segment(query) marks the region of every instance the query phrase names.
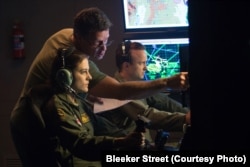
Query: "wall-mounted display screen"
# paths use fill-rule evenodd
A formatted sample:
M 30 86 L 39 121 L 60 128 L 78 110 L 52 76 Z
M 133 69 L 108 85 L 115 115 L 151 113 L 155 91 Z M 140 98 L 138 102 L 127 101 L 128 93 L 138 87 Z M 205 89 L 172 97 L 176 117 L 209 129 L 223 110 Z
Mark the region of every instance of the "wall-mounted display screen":
M 125 30 L 149 29 L 155 28 L 155 29 L 159 28 L 180 27 L 187 27 L 188 25 L 188 19 L 187 15 L 188 13 L 188 1 L 186 0 L 123 0 L 123 6 L 124 18 Z

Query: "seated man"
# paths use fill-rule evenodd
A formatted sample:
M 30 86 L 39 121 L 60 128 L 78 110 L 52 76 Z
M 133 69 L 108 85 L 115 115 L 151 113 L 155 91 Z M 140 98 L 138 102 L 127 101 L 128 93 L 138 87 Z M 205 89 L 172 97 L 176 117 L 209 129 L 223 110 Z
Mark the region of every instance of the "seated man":
M 138 114 L 144 115 L 151 120 L 150 129 L 161 129 L 167 131 L 182 132 L 184 124 L 190 124 L 190 111 L 188 108 L 184 108 L 181 104 L 164 93 L 159 93 L 141 100 L 134 100 L 120 107 L 107 112 L 100 113 L 100 114 L 114 123 L 119 127 L 129 132 L 133 131 L 135 127 L 135 123 L 134 120 L 136 120 Z M 116 51 L 116 63 L 118 70 L 115 74 L 115 77 L 119 82 L 134 81 L 142 80 L 147 69 L 146 65 L 147 59 L 145 48 L 141 43 L 133 42 L 128 41 L 119 45 Z M 153 139 L 147 138 L 151 141 Z

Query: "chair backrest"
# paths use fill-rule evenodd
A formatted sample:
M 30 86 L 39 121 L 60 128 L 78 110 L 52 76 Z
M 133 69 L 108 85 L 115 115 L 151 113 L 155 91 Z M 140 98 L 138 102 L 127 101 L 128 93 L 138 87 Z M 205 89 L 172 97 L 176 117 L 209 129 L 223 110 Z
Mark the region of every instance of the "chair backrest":
M 52 95 L 52 92 L 49 85 L 40 85 L 31 89 L 30 90 L 26 99 L 28 116 L 28 125 L 27 134 L 24 135 L 26 139 L 22 139 L 22 140 L 26 140 L 22 147 L 22 148 L 21 152 L 19 149 L 19 154 L 25 153 L 25 156 L 20 156 L 22 159 L 23 157 L 22 162 L 25 162 L 24 166 L 33 167 L 60 167 L 53 153 L 51 140 L 47 134 L 46 130 L 46 126 L 43 118 L 41 109 Z

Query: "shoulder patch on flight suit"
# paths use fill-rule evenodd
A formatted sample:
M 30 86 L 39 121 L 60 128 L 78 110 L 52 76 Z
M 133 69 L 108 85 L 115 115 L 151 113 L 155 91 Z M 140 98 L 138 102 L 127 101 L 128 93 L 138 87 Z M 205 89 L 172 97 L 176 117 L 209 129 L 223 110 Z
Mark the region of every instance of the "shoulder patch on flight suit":
M 85 113 L 83 113 L 81 114 L 82 122 L 85 123 L 86 123 L 90 121 L 90 120 L 89 116 Z
M 57 108 L 57 114 L 61 117 L 59 118 L 64 118 L 65 114 L 65 113 L 60 107 L 58 110 Z

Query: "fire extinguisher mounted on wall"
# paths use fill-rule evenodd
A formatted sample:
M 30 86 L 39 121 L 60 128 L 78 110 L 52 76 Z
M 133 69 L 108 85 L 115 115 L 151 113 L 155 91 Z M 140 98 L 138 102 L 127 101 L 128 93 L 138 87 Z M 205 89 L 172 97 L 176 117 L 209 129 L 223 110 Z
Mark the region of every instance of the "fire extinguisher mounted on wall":
M 13 58 L 18 59 L 20 59 L 25 58 L 24 51 L 24 33 L 22 29 L 21 24 L 20 22 L 15 22 L 13 26 L 12 34 L 13 42 Z

